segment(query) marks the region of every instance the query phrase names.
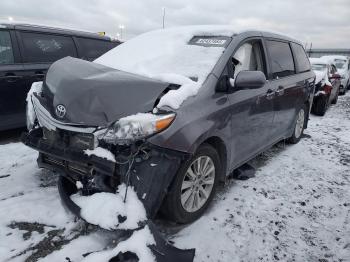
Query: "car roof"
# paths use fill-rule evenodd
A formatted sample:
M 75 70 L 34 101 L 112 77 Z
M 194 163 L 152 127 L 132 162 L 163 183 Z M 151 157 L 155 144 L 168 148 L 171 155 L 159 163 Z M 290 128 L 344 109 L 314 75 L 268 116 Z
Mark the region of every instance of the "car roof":
M 76 36 L 89 38 L 102 40 L 111 41 L 116 41 L 111 38 L 112 37 L 107 36 L 103 36 L 96 33 L 89 32 L 71 29 L 65 29 L 63 28 L 46 26 L 26 23 L 1 23 L 0 21 L 0 28 L 5 28 L 17 30 L 27 31 L 31 31 L 47 33 L 55 33 L 73 36 Z
M 341 55 L 326 55 L 321 57 L 322 58 L 332 60 L 338 59 L 341 60 L 349 60 L 349 57 Z
M 322 64 L 329 65 L 333 65 L 333 63 L 327 58 L 311 58 L 309 59 L 312 65 L 313 64 Z
M 298 44 L 302 46 L 302 43 L 294 38 L 289 36 L 282 33 L 270 31 L 254 30 L 247 30 L 239 32 L 236 34 L 244 34 L 250 36 L 256 35 L 260 35 L 266 38 L 270 38 L 273 39 L 286 41 L 291 42 Z

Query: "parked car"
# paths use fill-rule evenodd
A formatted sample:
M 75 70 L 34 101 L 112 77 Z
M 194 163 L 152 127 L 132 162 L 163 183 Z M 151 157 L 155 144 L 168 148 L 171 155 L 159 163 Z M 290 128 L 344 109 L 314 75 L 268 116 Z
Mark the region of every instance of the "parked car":
M 82 184 L 81 193 L 88 194 L 95 192 L 114 192 L 120 183 L 132 185 L 143 203 L 149 216 L 154 217 L 160 209 L 169 219 L 182 223 L 188 223 L 198 218 L 205 210 L 213 197 L 218 181 L 224 181 L 231 172 L 284 138 L 293 143 L 298 143 L 308 122 L 308 117 L 313 98 L 315 75 L 301 43 L 285 36 L 260 31 L 234 32 L 231 27 L 181 27 L 145 33 L 124 43 L 92 62 L 67 57 L 52 65 L 43 84 L 37 83 L 31 91 L 28 107 L 29 131 L 21 137 L 24 143 L 40 152 L 38 162 L 40 167 L 54 170 L 61 174 L 59 186 L 62 198 L 73 211 L 74 207 L 67 195 L 77 192 L 76 181 Z
M 340 90 L 341 80 L 341 76 L 337 72 L 336 66 L 334 64 L 330 63 L 328 59 L 318 58 L 310 58 L 311 64 L 314 71 L 316 75 L 315 88 L 315 95 L 313 101 L 312 112 L 317 115 L 323 116 L 326 112 L 330 104 L 330 103 L 335 104 L 337 103 L 338 97 Z
M 334 55 L 332 56 L 324 56 L 320 58 L 324 59 L 329 60 L 329 62 L 335 65 L 337 69 L 338 74 L 341 76 L 341 81 L 340 90 L 339 94 L 343 96 L 350 87 L 350 58 L 346 56 Z
M 92 60 L 105 53 L 105 52 L 118 45 L 119 42 L 113 41 L 108 37 L 100 36 L 96 34 L 77 31 L 22 24 L 0 24 L 0 125 L 0 131 L 20 127 L 26 126 L 25 115 L 25 98 L 33 82 L 40 81 L 44 79 L 46 71 L 53 62 L 67 56 L 80 58 L 88 60 Z

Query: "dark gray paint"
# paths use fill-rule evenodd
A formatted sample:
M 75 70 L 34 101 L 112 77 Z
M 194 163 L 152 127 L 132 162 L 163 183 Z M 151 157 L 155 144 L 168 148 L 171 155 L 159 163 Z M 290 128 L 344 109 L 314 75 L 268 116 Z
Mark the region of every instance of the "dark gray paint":
M 149 138 L 148 142 L 160 147 L 188 153 L 194 153 L 199 145 L 210 138 L 219 142 L 222 146 L 223 158 L 225 169 L 223 173 L 226 174 L 277 142 L 292 135 L 297 111 L 306 103 L 312 104 L 314 75 L 312 71 L 274 80 L 271 77 L 271 73 L 268 53 L 264 47 L 268 79 L 265 85 L 260 88 L 242 90 L 232 89 L 228 92 L 216 92 L 216 87 L 233 53 L 239 48 L 241 44 L 250 39 L 260 39 L 264 45 L 265 38 L 299 43 L 290 38 L 270 33 L 251 31 L 235 35 L 196 96 L 188 98 L 177 110 L 167 109 L 171 111 L 176 111 L 177 116 L 171 126 L 166 130 Z M 150 111 L 155 101 L 164 90 L 168 84 L 114 70 L 106 67 L 69 58 L 61 61 L 52 66 L 48 75 L 47 83 L 55 93 L 54 106 L 61 103 L 67 106 L 68 120 L 86 124 L 101 125 L 114 121 L 123 116 L 141 112 Z M 55 86 L 59 87 L 55 92 Z

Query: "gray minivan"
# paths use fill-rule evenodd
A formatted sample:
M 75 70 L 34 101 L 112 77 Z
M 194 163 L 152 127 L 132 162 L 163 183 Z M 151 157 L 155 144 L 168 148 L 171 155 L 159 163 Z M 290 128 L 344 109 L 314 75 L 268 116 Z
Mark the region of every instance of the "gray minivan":
M 299 141 L 307 124 L 313 97 L 315 77 L 304 49 L 300 42 L 288 37 L 272 33 L 257 31 L 248 31 L 237 33 L 229 27 L 201 27 L 195 26 L 153 31 L 134 38 L 118 46 L 92 62 L 71 58 L 65 58 L 51 65 L 44 83 L 37 85 L 28 104 L 30 115 L 29 131 L 21 137 L 24 143 L 40 152 L 38 162 L 40 167 L 56 171 L 61 176 L 59 185 L 61 196 L 73 211 L 78 211 L 67 196 L 78 191 L 85 195 L 101 192 L 115 192 L 118 185 L 122 183 L 133 186 L 151 218 L 160 211 L 170 219 L 182 223 L 193 221 L 202 214 L 212 199 L 218 182 L 224 181 L 231 172 L 284 138 L 293 144 Z M 80 189 L 76 187 L 77 180 L 83 185 Z

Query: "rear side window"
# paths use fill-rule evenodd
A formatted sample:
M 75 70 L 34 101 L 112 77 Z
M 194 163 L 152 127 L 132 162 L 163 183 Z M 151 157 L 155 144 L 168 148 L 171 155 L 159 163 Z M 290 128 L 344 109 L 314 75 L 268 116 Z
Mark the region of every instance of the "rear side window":
M 14 63 L 14 59 L 10 34 L 8 31 L 0 31 L 0 64 L 12 64 Z
M 33 33 L 21 32 L 20 34 L 22 39 L 23 47 L 22 53 L 24 62 L 32 62 L 30 63 L 39 62 L 53 62 L 67 56 L 77 57 L 76 48 L 74 42 L 72 38 L 68 36 L 54 35 L 49 34 Z
M 306 72 L 311 70 L 311 66 L 308 58 L 303 47 L 302 46 L 298 44 L 292 43 L 293 48 L 295 55 L 296 63 L 299 70 L 299 72 Z
M 266 43 L 267 43 L 267 47 L 270 57 L 271 68 L 273 77 L 275 79 L 288 76 L 295 74 L 295 67 L 291 49 L 289 43 L 282 42 L 273 40 L 267 40 Z
M 112 42 L 94 39 L 83 38 L 77 37 L 78 44 L 79 50 L 83 59 L 90 60 L 90 61 L 95 59 L 102 55 L 114 47 L 114 46 Z

